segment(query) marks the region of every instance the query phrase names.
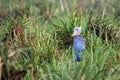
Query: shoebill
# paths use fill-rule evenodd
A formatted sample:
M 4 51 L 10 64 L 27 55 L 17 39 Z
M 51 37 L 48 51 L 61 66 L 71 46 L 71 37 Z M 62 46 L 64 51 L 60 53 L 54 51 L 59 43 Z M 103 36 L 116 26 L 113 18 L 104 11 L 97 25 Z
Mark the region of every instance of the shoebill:
M 76 61 L 79 62 L 83 61 L 82 60 L 82 57 L 84 52 L 85 46 L 85 42 L 82 36 L 81 37 L 81 32 L 82 28 L 80 27 L 75 27 L 73 32 L 72 37 L 74 37 L 73 48 L 74 48 L 74 52 L 76 57 Z

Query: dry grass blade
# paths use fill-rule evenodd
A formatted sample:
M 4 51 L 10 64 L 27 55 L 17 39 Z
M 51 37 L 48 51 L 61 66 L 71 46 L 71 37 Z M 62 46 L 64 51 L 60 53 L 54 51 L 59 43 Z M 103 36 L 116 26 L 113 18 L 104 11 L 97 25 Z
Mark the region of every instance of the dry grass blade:
M 0 56 L 0 80 L 1 80 L 2 76 L 2 67 L 3 65 L 2 60 L 2 56 Z

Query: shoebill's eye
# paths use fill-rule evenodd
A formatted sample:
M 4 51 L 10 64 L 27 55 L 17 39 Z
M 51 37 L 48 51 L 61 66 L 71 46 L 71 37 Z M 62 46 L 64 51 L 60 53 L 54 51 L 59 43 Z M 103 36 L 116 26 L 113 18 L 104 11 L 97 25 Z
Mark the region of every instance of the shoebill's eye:
M 75 30 L 78 31 L 77 27 Z

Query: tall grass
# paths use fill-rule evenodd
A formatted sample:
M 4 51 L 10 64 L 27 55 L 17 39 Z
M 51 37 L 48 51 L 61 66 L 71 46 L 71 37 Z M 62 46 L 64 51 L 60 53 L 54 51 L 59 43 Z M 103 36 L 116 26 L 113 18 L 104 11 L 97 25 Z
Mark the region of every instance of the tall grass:
M 119 80 L 120 78 L 120 62 L 119 64 L 120 58 L 120 47 L 119 40 L 120 42 L 119 29 L 119 20 L 115 18 L 114 14 L 108 14 L 106 9 L 102 9 L 104 10 L 99 12 L 99 11 L 92 9 L 86 9 L 78 8 L 79 4 L 77 0 L 73 1 L 73 4 L 71 3 L 72 1 L 67 1 L 59 0 L 58 2 L 54 0 L 46 1 L 32 1 L 32 0 L 28 3 L 25 1 L 20 1 L 22 3 L 24 2 L 23 6 L 19 6 L 19 1 L 13 2 L 11 1 L 5 6 L 9 6 L 8 15 L 6 9 L 4 15 L 1 14 L 1 22 L 0 29 L 1 27 L 0 40 L 1 44 L 0 49 L 0 55 L 2 59 L 2 65 L 3 63 L 2 70 L 2 79 L 9 79 L 38 80 Z M 81 34 L 84 38 L 86 43 L 86 47 L 83 58 L 83 62 L 75 62 L 75 57 L 74 52 L 72 47 L 73 45 L 73 39 L 71 36 L 74 26 L 82 26 L 82 34 Z M 22 30 L 16 30 L 16 28 L 22 28 Z M 15 6 L 18 6 L 16 11 Z M 14 31 L 18 31 L 15 34 Z M 13 4 L 14 6 L 10 6 Z M 84 5 L 84 0 L 83 3 Z

